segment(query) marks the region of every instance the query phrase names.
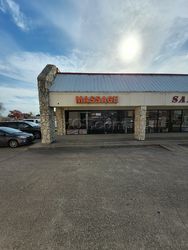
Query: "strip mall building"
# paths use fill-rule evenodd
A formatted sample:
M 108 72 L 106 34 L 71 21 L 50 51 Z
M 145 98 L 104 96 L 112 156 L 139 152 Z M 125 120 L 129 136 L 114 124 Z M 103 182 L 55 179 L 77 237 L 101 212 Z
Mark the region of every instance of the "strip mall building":
M 138 140 L 145 140 L 146 133 L 188 132 L 188 75 L 182 74 L 143 74 L 83 73 L 60 73 L 56 66 L 52 65 L 47 65 L 38 77 L 38 83 L 39 99 L 41 119 L 42 143 L 52 143 L 55 139 L 55 119 L 54 114 L 56 114 L 57 131 L 57 135 L 74 134 L 119 133 L 134 133 L 134 138 Z

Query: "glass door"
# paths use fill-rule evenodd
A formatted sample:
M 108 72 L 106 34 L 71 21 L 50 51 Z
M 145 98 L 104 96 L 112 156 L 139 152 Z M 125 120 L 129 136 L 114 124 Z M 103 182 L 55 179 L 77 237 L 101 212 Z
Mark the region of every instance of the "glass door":
M 188 110 L 183 110 L 182 122 L 181 131 L 184 132 L 188 132 Z
M 67 111 L 65 112 L 66 126 L 66 130 L 67 134 L 87 134 L 87 123 L 88 125 L 87 118 L 87 112 L 73 111 Z
M 134 131 L 134 111 L 130 110 L 127 111 L 123 110 L 104 110 L 102 111 L 94 111 L 88 112 L 88 133 L 95 134 L 101 134 L 120 133 L 133 133 Z
M 182 110 L 171 110 L 170 118 L 169 127 L 169 132 L 179 132 L 181 131 L 182 119 Z

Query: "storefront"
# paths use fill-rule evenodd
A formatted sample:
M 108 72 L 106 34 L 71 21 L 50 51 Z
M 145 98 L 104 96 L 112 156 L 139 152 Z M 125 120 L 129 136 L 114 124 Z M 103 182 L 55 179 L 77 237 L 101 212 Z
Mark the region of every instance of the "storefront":
M 75 110 L 69 111 L 65 110 L 66 135 L 67 134 L 97 134 L 120 133 L 133 133 L 134 131 L 134 111 L 132 110 L 103 110 L 73 111 Z
M 188 132 L 188 109 L 179 109 L 175 110 L 171 109 L 169 110 L 148 110 L 147 112 L 146 129 L 146 133 L 155 133 L 174 132 Z
M 54 111 L 55 110 L 57 126 L 57 134 L 61 135 L 82 134 L 100 134 L 123 133 L 133 133 L 136 140 L 144 140 L 146 133 L 188 132 L 188 75 L 158 74 L 124 74 L 66 73 L 60 73 L 56 67 L 48 64 L 38 77 L 39 98 L 41 118 L 42 143 L 50 143 L 55 140 Z

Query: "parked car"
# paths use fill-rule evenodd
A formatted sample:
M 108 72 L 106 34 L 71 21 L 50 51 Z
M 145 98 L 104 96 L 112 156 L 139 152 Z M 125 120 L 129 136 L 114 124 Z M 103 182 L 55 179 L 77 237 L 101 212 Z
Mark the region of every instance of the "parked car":
M 32 143 L 34 139 L 34 138 L 33 134 L 26 133 L 19 130 L 8 127 L 0 127 L 0 145 L 3 146 L 8 146 L 12 148 L 15 148 L 22 145 L 26 145 Z
M 24 121 L 8 121 L 6 122 L 0 122 L 0 127 L 9 127 L 13 128 L 18 129 L 24 132 L 31 133 L 34 135 L 35 139 L 40 139 L 41 137 L 41 132 L 40 125 L 37 124 L 32 122 Z
M 30 119 L 25 119 L 22 121 L 26 121 L 33 122 L 39 124 L 40 124 L 40 119 L 36 118 L 28 118 Z

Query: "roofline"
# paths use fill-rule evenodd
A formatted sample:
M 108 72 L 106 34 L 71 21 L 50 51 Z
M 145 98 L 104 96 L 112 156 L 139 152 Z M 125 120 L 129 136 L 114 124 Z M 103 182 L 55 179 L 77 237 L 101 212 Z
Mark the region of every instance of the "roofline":
M 188 93 L 188 89 L 187 91 L 174 90 L 166 91 L 167 90 L 163 91 L 158 90 L 156 91 L 147 90 L 143 91 L 145 90 L 140 91 L 134 90 L 136 91 L 83 91 L 85 90 L 81 91 L 65 91 L 59 90 L 61 91 L 55 90 L 49 90 L 50 93 L 73 93 L 78 94 L 82 95 L 80 94 L 91 93 L 96 93 L 100 94 L 107 93 L 120 93 L 118 94 L 125 93 L 175 93 L 173 94 L 178 93 Z
M 64 75 L 62 74 L 78 75 L 139 75 L 143 76 L 141 75 L 148 76 L 188 76 L 188 74 L 182 73 L 184 74 L 176 73 L 109 73 L 101 72 L 103 73 L 97 72 L 58 72 L 57 75 L 61 74 Z

